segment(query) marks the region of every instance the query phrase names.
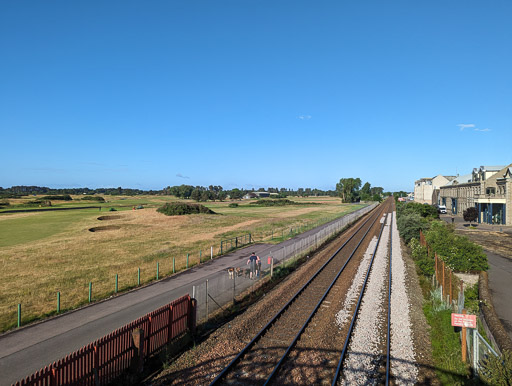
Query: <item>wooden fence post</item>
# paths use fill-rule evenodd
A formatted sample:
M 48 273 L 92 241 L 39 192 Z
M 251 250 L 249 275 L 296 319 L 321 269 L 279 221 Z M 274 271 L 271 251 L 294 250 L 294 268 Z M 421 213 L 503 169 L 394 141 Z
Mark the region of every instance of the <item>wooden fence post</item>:
M 197 303 L 196 299 L 192 298 L 189 297 L 189 310 L 188 327 L 192 334 L 194 334 L 196 330 L 197 304 Z
M 450 306 L 452 303 L 452 293 L 453 295 L 452 288 L 452 272 L 453 271 L 449 270 L 449 298 Z
M 139 328 L 132 331 L 133 344 L 135 349 L 134 351 L 134 355 L 132 359 L 131 366 L 132 371 L 136 373 L 140 373 L 143 371 L 144 355 L 144 330 Z
M 443 300 L 444 302 L 445 290 L 445 263 L 446 262 L 442 261 L 442 290 Z
M 168 327 L 168 344 L 170 343 L 173 337 L 172 334 L 174 317 L 173 319 L 173 305 L 171 304 L 169 308 Z

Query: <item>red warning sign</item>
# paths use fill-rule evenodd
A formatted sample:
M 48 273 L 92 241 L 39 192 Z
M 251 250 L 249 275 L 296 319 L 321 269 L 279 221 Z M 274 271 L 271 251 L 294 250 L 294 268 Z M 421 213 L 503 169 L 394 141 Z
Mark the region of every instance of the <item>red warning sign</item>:
M 477 328 L 476 327 L 476 315 L 462 314 L 451 313 L 451 325 L 455 327 Z

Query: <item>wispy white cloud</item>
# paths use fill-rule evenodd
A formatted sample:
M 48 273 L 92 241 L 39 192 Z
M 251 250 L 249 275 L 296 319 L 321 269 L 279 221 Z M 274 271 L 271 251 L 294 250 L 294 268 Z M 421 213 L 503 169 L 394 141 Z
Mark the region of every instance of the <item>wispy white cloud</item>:
M 312 116 L 310 115 L 300 115 L 299 114 L 298 119 L 303 120 L 308 120 L 312 118 Z
M 475 124 L 459 124 L 457 125 L 460 129 L 460 131 L 463 131 L 468 128 L 475 128 Z
M 176 176 L 177 177 L 185 179 L 190 179 L 190 177 L 182 175 L 181 173 L 177 173 Z
M 490 128 L 480 129 L 479 128 L 475 128 L 474 131 L 483 132 L 487 132 L 492 131 Z

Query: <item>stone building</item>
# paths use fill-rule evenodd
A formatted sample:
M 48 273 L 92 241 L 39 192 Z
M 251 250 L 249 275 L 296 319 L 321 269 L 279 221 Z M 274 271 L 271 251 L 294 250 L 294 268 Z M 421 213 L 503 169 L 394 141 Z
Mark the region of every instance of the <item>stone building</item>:
M 440 187 L 446 184 L 455 178 L 454 176 L 448 176 L 438 175 L 432 178 L 422 178 L 416 181 L 415 180 L 414 195 L 414 201 L 419 203 L 426 204 L 439 204 L 438 194 Z
M 512 164 L 505 166 L 482 166 L 479 168 L 474 168 L 472 173 L 464 176 L 459 176 L 440 188 L 440 196 L 441 204 L 446 206 L 449 213 L 456 214 L 462 214 L 464 210 L 470 207 L 476 207 L 479 213 L 478 222 L 480 223 L 512 225 Z

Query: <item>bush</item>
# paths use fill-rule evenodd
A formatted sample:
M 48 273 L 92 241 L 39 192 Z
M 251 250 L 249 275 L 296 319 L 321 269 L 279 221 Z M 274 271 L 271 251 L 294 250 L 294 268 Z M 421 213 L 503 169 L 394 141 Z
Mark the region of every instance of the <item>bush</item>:
M 52 206 L 51 201 L 47 200 L 37 199 L 39 200 L 33 200 L 29 201 L 24 205 L 29 206 L 38 206 L 43 207 Z
M 482 247 L 472 242 L 465 237 L 455 235 L 453 228 L 444 224 L 443 222 L 433 221 L 430 228 L 425 234 L 425 237 L 432 250 L 436 252 L 451 269 L 462 272 L 477 271 L 486 271 L 488 268 L 487 257 L 483 251 Z
M 298 205 L 300 204 L 287 199 L 260 199 L 256 201 L 251 203 L 251 205 L 266 206 L 279 206 L 294 205 Z
M 233 208 L 235 208 L 239 206 L 239 204 L 237 203 L 230 203 L 228 206 L 228 207 Z
M 100 196 L 84 196 L 86 197 L 82 197 L 81 200 L 85 200 L 101 202 L 105 202 L 105 201 L 104 197 Z
M 192 204 L 177 202 L 170 203 L 166 203 L 161 207 L 156 210 L 159 212 L 170 216 L 174 215 L 201 214 L 216 214 L 215 212 L 204 206 L 199 204 Z
M 408 243 L 414 238 L 419 238 L 419 233 L 420 229 L 428 229 L 429 225 L 427 220 L 416 213 L 407 213 L 399 216 L 397 220 L 397 227 L 403 239 Z
M 44 200 L 61 200 L 68 201 L 72 200 L 72 197 L 68 194 L 66 195 L 51 195 L 45 196 L 40 199 Z
M 427 249 L 426 247 L 421 245 L 418 239 L 414 238 L 413 237 L 409 243 L 409 247 L 411 248 L 412 253 L 412 257 L 414 260 L 418 260 L 423 259 L 428 257 Z
M 416 261 L 417 264 L 423 275 L 427 276 L 431 277 L 430 276 L 434 275 L 435 271 L 435 263 L 434 259 L 430 258 L 426 257 L 428 258 L 423 258 Z
M 491 385 L 500 385 L 507 386 L 512 385 L 512 352 L 507 350 L 502 353 L 504 354 L 500 357 L 496 357 L 493 355 L 487 356 L 489 357 L 483 359 L 483 367 L 480 373 L 482 380 Z
M 414 213 L 419 215 L 424 218 L 436 219 L 440 218 L 436 208 L 434 206 L 426 204 L 422 204 L 414 202 L 409 202 L 407 203 L 399 203 L 397 206 L 397 216 L 399 217 L 403 215 Z
M 114 208 L 110 208 L 109 211 L 116 211 L 118 210 Z
M 472 221 L 476 221 L 478 218 L 478 210 L 474 207 L 470 207 L 463 211 L 463 217 L 465 221 L 469 221 L 471 223 Z

